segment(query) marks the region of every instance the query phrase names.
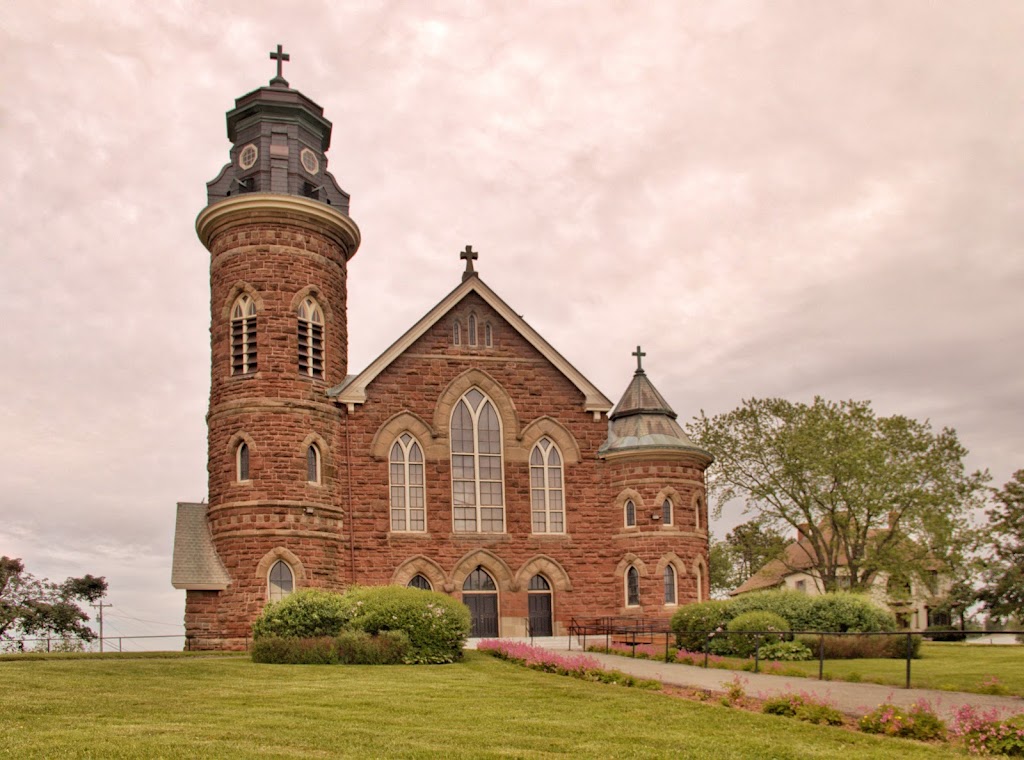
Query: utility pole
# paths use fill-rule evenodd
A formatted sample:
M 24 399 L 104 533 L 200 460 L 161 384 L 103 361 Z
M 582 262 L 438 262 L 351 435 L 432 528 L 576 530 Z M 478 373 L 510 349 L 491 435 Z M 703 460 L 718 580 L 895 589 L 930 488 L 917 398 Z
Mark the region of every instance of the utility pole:
M 91 604 L 91 606 L 98 609 L 99 634 L 100 650 L 101 654 L 104 650 L 103 635 L 103 609 L 111 607 L 114 605 L 105 603 L 101 600 L 95 604 Z

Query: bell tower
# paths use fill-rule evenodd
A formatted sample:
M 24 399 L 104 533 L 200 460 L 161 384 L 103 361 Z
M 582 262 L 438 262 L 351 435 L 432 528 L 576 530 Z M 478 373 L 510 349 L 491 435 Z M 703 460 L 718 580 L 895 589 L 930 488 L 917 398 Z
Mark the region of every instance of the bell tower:
M 327 170 L 332 127 L 318 104 L 288 85 L 281 68 L 289 56 L 279 47 L 271 54 L 278 71 L 268 84 L 238 98 L 226 117 L 231 160 L 207 186 L 208 204 L 196 218 L 197 235 L 210 253 L 212 374 L 208 421 L 208 532 L 228 578 L 219 588 L 189 589 L 186 601 L 186 627 L 191 636 L 227 647 L 242 645 L 251 621 L 277 589 L 344 584 L 348 538 L 336 468 L 343 445 L 339 410 L 327 400 L 326 390 L 344 380 L 347 372 L 346 264 L 360 246 L 360 229 L 349 216 L 349 196 Z

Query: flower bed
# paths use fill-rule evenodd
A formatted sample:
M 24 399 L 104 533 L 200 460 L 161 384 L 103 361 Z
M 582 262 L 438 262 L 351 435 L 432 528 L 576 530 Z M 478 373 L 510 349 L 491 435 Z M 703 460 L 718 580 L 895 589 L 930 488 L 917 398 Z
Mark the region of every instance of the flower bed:
M 605 670 L 595 658 L 584 655 L 565 655 L 520 642 L 513 642 L 496 639 L 487 639 L 478 643 L 477 650 L 493 656 L 513 662 L 535 670 L 593 681 L 647 689 L 661 689 L 661 683 L 655 680 L 642 679 L 613 670 Z

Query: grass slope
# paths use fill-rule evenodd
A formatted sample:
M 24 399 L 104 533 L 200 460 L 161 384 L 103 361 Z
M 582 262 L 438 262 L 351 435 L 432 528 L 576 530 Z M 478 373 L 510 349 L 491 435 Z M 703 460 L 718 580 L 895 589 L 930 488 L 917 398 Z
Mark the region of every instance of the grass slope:
M 950 750 L 898 740 L 883 739 L 671 698 L 661 694 L 591 683 L 533 671 L 470 652 L 464 662 L 449 666 L 335 667 L 257 665 L 242 659 L 52 660 L 0 663 L 0 756 L 138 758 L 179 757 L 540 757 L 563 755 L 582 757 L 788 758 L 927 758 L 959 756 Z

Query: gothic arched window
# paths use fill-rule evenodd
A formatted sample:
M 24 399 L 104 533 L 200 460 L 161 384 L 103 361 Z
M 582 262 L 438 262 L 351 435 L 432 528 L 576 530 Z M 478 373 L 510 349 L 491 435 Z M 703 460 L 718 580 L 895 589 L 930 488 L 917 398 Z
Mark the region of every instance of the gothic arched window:
M 428 579 L 421 574 L 417 574 L 408 582 L 407 586 L 409 587 L 427 591 L 431 591 L 432 587 Z
M 292 593 L 294 589 L 294 577 L 291 569 L 283 560 L 278 560 L 271 568 L 268 577 L 268 600 L 272 602 L 277 601 Z
M 549 438 L 544 437 L 534 447 L 530 456 L 530 466 L 532 521 L 533 533 L 564 533 L 564 500 L 562 459 L 557 448 Z
M 624 522 L 626 527 L 636 527 L 636 510 L 634 502 L 630 499 L 625 502 L 624 509 Z
M 299 306 L 297 312 L 298 366 L 299 373 L 311 377 L 323 379 L 324 375 L 324 322 L 322 309 L 313 297 L 306 297 Z
M 307 449 L 307 482 L 314 483 L 320 484 L 321 480 L 321 456 L 319 448 L 316 444 L 311 444 Z
M 231 375 L 251 374 L 257 371 L 256 306 L 254 300 L 247 294 L 242 294 L 236 299 L 231 311 Z
M 242 442 L 237 446 L 236 453 L 236 479 L 240 482 L 246 482 L 250 480 L 249 471 L 249 447 L 246 442 Z
M 676 571 L 672 565 L 666 565 L 664 572 L 664 604 L 669 605 L 677 604 L 676 575 Z
M 414 437 L 406 432 L 401 435 L 392 446 L 389 459 L 391 519 L 391 531 L 425 531 L 424 459 L 421 447 Z
M 484 343 L 486 347 L 492 347 L 493 343 L 492 334 L 492 329 L 491 324 L 487 322 L 484 327 Z
M 625 579 L 626 583 L 626 602 L 627 606 L 640 606 L 639 573 L 636 567 L 630 566 L 627 571 Z
M 461 323 L 456 320 L 453 324 L 453 344 L 457 346 L 462 344 L 462 336 Z
M 493 404 L 478 388 L 471 388 L 458 402 L 453 409 L 451 420 L 452 491 L 453 497 L 453 527 L 456 532 L 504 532 L 504 513 L 501 423 Z
M 477 346 L 477 322 L 475 314 L 470 314 L 468 318 L 468 344 L 471 346 Z
M 669 526 L 673 524 L 673 502 L 667 498 L 663 501 L 661 516 L 663 525 Z

